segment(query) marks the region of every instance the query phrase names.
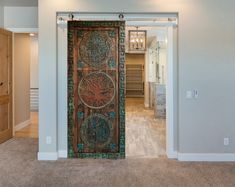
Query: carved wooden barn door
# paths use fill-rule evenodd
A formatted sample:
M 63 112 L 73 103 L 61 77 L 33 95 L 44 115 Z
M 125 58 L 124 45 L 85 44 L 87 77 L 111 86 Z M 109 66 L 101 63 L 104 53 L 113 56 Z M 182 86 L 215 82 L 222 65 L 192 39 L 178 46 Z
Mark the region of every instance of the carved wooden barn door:
M 124 82 L 125 74 L 124 70 L 125 58 L 125 22 L 121 21 L 69 21 L 68 24 L 68 157 L 91 158 L 125 158 L 125 99 Z

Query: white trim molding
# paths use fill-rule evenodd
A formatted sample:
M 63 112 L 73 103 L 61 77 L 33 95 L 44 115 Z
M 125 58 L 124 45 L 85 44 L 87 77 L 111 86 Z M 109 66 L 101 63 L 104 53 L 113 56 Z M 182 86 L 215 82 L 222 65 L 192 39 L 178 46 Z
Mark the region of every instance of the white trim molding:
M 41 161 L 51 161 L 59 159 L 58 158 L 58 153 L 56 152 L 38 152 L 38 160 Z
M 167 52 L 167 59 L 166 70 L 167 74 L 166 79 L 166 150 L 168 158 L 176 158 L 172 156 L 176 153 L 174 153 L 174 126 L 177 124 L 174 124 L 174 84 L 174 74 L 173 76 L 174 71 L 173 70 L 174 65 L 173 55 L 174 57 L 173 48 L 174 44 L 172 43 L 174 42 L 173 37 L 173 26 L 169 27 L 168 28 L 168 33 Z
M 15 80 L 14 82 L 15 78 L 15 59 L 14 55 L 15 53 L 14 49 L 15 47 L 14 45 L 15 41 L 14 43 L 15 39 L 15 36 L 12 32 L 12 97 L 15 98 Z M 12 99 L 12 113 L 13 125 L 12 123 L 13 127 L 13 136 L 15 136 L 16 127 L 15 120 L 15 99 Z
M 14 131 L 18 131 L 28 126 L 28 124 L 29 126 L 31 122 L 30 118 L 29 120 L 27 120 L 15 126 Z
M 15 33 L 38 33 L 38 28 L 6 28 L 6 29 Z
M 149 103 L 144 102 L 146 103 L 144 103 L 145 108 L 149 108 Z
M 58 153 L 58 158 L 67 158 L 67 150 L 59 150 Z
M 178 152 L 176 151 L 170 151 L 172 152 L 167 152 L 167 157 L 170 159 L 177 159 L 178 157 Z
M 199 162 L 197 161 L 212 162 L 234 162 L 235 160 L 235 154 L 233 153 L 178 153 L 178 160 L 181 161 L 192 161 Z
M 145 26 L 149 27 L 150 26 L 174 26 L 178 24 L 178 17 L 177 13 L 141 13 L 121 12 L 123 13 L 117 12 L 108 12 L 104 13 L 94 12 L 72 12 L 73 17 L 74 15 L 73 20 L 86 20 L 84 21 L 91 20 L 122 20 L 126 21 L 129 26 L 141 26 L 141 27 Z M 71 12 L 58 12 L 57 19 L 57 24 L 60 25 L 65 25 L 71 19 L 70 16 Z M 159 18 L 161 19 L 156 19 Z

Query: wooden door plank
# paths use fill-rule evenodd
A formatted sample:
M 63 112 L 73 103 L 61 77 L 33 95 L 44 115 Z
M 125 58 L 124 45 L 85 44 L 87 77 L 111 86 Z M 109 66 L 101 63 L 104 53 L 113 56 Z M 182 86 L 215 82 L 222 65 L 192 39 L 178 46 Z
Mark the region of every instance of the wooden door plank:
M 13 121 L 12 108 L 12 33 L 9 31 L 0 28 L 0 143 L 7 141 L 8 139 L 12 138 Z
M 0 96 L 0 105 L 9 103 L 10 101 L 10 95 L 6 95 L 4 96 Z
M 68 24 L 68 151 L 69 157 L 90 158 L 125 158 L 125 79 L 125 22 L 121 21 L 70 21 Z

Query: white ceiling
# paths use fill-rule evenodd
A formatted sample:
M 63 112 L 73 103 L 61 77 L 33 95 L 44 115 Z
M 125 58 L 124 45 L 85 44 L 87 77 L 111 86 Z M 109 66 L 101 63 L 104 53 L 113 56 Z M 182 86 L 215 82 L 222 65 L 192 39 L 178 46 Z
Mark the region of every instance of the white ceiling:
M 15 7 L 16 6 L 30 6 L 28 7 L 33 6 L 38 6 L 38 0 L 0 0 L 0 5 L 3 6 L 11 6 Z

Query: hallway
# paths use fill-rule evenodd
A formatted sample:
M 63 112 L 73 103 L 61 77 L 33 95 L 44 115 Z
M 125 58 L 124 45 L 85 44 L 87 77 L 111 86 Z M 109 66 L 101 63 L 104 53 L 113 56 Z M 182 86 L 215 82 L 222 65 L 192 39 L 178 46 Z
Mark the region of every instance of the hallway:
M 154 110 L 146 109 L 144 106 L 144 102 L 143 98 L 126 98 L 126 157 L 144 157 L 157 158 L 166 154 L 165 151 L 165 119 L 154 119 Z
M 31 118 L 31 124 L 24 128 L 20 130 L 15 132 L 15 136 L 13 137 L 32 138 L 38 138 L 38 112 L 31 112 L 30 116 Z

